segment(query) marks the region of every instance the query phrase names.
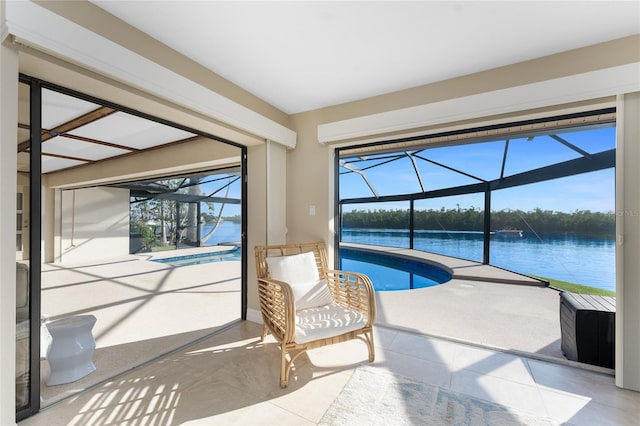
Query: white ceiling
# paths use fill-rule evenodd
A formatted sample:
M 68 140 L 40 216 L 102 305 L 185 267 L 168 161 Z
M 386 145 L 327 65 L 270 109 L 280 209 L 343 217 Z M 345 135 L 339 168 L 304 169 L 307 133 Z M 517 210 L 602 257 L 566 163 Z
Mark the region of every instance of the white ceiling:
M 460 76 L 640 33 L 640 1 L 466 1 L 413 1 L 409 2 L 329 1 L 250 2 L 244 1 L 123 1 L 89 0 L 95 4 L 287 113 L 296 113 L 365 98 Z

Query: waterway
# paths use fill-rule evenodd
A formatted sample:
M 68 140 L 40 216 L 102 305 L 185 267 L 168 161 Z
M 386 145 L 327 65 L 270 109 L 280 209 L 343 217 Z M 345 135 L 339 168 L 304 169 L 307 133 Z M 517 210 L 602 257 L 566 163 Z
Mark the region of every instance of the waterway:
M 241 230 L 241 224 L 229 221 L 223 221 L 219 226 L 215 233 L 210 236 L 205 242 L 206 245 L 217 245 L 223 243 L 236 242 L 240 242 Z M 204 236 L 210 231 L 213 226 L 212 224 L 207 224 L 202 227 L 201 233 Z

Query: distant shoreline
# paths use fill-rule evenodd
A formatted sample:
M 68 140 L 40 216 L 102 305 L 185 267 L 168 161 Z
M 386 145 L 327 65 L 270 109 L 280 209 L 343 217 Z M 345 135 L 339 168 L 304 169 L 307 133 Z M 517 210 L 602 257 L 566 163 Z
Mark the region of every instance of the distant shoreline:
M 614 236 L 616 216 L 611 212 L 576 211 L 571 213 L 558 212 L 536 209 L 532 211 L 510 210 L 492 211 L 491 216 L 491 232 L 503 229 L 518 229 L 524 232 L 552 234 L 571 234 L 589 236 Z M 482 232 L 484 228 L 484 211 L 475 208 L 441 210 L 418 210 L 414 212 L 413 221 L 415 230 Z M 356 210 L 343 213 L 341 220 L 342 227 L 350 229 L 409 229 L 411 218 L 408 210 Z

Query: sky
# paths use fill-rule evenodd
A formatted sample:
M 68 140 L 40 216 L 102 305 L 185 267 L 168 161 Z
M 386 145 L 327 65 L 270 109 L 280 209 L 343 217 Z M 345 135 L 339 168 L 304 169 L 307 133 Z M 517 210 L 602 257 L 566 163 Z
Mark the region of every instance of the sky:
M 584 210 L 612 213 L 615 209 L 615 170 L 611 168 L 604 170 L 512 188 L 492 192 L 492 210 L 516 209 L 531 211 L 537 208 L 561 212 Z M 505 139 L 489 142 L 427 149 L 419 154 L 422 158 L 416 158 L 416 164 L 426 191 L 480 182 L 468 175 L 491 181 L 500 176 L 505 150 Z M 560 138 L 571 146 L 546 135 L 509 140 L 504 172 L 506 176 L 581 157 L 585 151 L 591 154 L 615 148 L 615 126 L 591 130 L 556 133 Z M 374 155 L 351 164 L 363 170 L 369 181 L 380 195 L 404 194 L 422 192 L 412 161 L 406 157 L 376 167 L 366 168 L 387 160 Z M 464 196 L 433 199 L 421 202 L 416 208 L 434 209 L 467 208 L 484 209 L 484 203 L 482 193 Z M 340 199 L 373 196 L 363 177 L 356 173 L 347 173 L 340 176 Z M 408 202 L 343 206 L 345 211 L 360 209 L 408 209 Z M 449 170 L 424 160 L 423 157 L 463 172 L 467 175 Z

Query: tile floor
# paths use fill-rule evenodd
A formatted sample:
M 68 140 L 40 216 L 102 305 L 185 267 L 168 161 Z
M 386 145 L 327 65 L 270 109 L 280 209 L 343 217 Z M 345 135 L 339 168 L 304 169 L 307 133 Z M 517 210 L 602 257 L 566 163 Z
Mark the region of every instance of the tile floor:
M 21 422 L 20 426 L 153 424 L 162 425 L 316 425 L 359 365 L 366 362 L 367 352 L 364 343 L 354 341 L 310 351 L 307 356 L 300 357 L 288 389 L 278 387 L 279 353 L 271 338 L 264 343 L 259 342 L 260 326 L 250 322 L 240 322 L 224 331 L 184 349 L 101 384 L 75 397 L 64 400 Z M 509 354 L 383 327 L 376 327 L 376 368 L 502 404 L 517 410 L 550 419 L 556 424 L 595 425 L 637 425 L 640 417 L 640 393 L 616 388 L 613 376 Z
M 41 304 L 42 313 L 51 320 L 86 314 L 94 315 L 98 320 L 92 330 L 96 343 L 94 360 L 97 370 L 79 381 L 64 385 L 47 387 L 44 380 L 49 370 L 49 365 L 44 359 L 50 339 L 45 326 L 42 333 L 41 392 L 42 406 L 47 406 L 78 391 L 121 373 L 209 334 L 239 319 L 241 308 L 241 262 L 230 261 L 179 267 L 144 260 L 148 255 L 138 255 L 77 265 L 57 264 L 42 264 L 42 281 Z M 176 251 L 159 253 L 166 256 Z M 185 249 L 186 254 L 197 250 Z

